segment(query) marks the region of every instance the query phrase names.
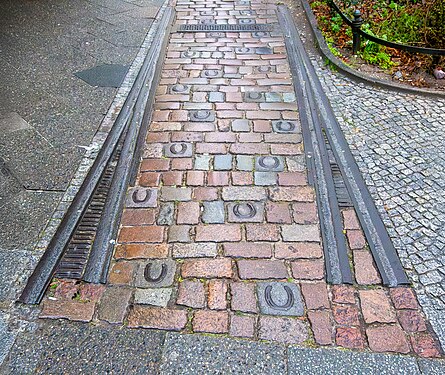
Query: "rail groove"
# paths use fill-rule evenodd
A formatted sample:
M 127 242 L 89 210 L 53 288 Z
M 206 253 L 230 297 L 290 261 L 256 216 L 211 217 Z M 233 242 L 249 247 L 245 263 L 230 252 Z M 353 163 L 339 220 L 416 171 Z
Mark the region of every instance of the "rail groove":
M 283 6 L 279 6 L 280 23 L 285 33 L 285 40 L 302 120 L 303 137 L 305 144 L 305 152 L 309 167 L 310 181 L 315 186 L 320 217 L 328 281 L 333 284 L 348 283 L 352 281 L 344 235 L 341 228 L 339 207 L 344 197 L 337 197 L 333 173 L 339 174 L 330 167 L 338 168 L 343 180 L 336 185 L 344 183 L 351 201 L 356 211 L 384 285 L 393 286 L 409 284 L 398 255 L 391 241 L 342 132 L 308 55 L 305 50 L 289 10 Z M 334 164 L 329 162 L 329 153 L 335 158 Z
M 112 255 L 103 253 L 100 258 L 94 252 L 94 244 L 98 242 L 97 233 L 104 221 L 103 216 L 109 206 L 110 195 L 114 203 L 116 198 L 112 194 L 115 185 L 120 183 L 121 194 L 125 194 L 132 173 L 131 169 L 136 164 L 133 160 L 134 155 L 138 155 L 137 149 L 138 139 L 144 114 L 151 90 L 158 65 L 163 62 L 160 57 L 170 30 L 174 12 L 173 7 L 166 7 L 157 27 L 152 43 L 133 85 L 117 118 L 82 185 L 72 202 L 42 257 L 30 277 L 19 299 L 21 303 L 34 304 L 40 303 L 52 277 L 56 274 L 60 261 L 64 262 L 65 270 L 61 266 L 59 274 L 67 274 L 69 266 L 76 266 L 72 269 L 71 278 L 83 274 L 88 277 L 88 264 L 94 264 L 100 271 L 101 277 L 108 267 L 106 263 Z M 101 235 L 107 239 L 107 251 L 110 251 L 110 246 L 113 242 L 112 237 L 116 234 L 119 217 L 113 214 L 113 222 L 108 228 L 109 233 Z M 122 142 L 122 153 L 117 162 L 111 183 L 105 182 L 110 176 L 110 164 L 114 162 L 113 157 L 117 153 L 119 142 Z M 118 175 L 124 164 L 129 168 L 128 175 Z M 90 252 L 87 246 L 92 240 L 93 246 Z M 94 200 L 94 192 L 98 193 L 98 201 Z M 82 246 L 75 247 L 76 243 L 80 245 L 80 241 L 84 241 Z M 70 251 L 70 242 L 73 238 L 72 246 Z M 106 185 L 100 187 L 101 182 Z M 124 181 L 118 180 L 124 177 Z M 82 218 L 86 220 L 84 225 Z M 99 219 L 99 210 L 101 214 Z

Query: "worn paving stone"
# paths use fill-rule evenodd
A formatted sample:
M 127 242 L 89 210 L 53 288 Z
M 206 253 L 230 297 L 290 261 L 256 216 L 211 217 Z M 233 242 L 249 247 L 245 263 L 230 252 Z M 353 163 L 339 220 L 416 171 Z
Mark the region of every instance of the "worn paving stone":
M 188 225 L 171 225 L 168 229 L 168 242 L 175 242 L 186 243 L 191 242 L 190 231 L 192 226 Z
M 240 260 L 237 262 L 239 271 L 239 275 L 241 279 L 286 279 L 288 275 L 285 263 L 279 260 Z
M 329 311 L 308 311 L 308 318 L 311 324 L 311 327 L 316 343 L 320 345 L 328 345 L 332 344 L 333 340 L 332 338 L 333 334 L 332 323 L 331 323 Z
M 255 318 L 252 316 L 243 316 L 231 315 L 230 328 L 229 334 L 232 336 L 237 337 L 252 338 L 255 333 Z
M 161 188 L 161 199 L 164 201 L 187 201 L 191 200 L 191 192 L 192 192 L 191 188 L 181 187 L 182 188 L 170 187 L 165 187 L 165 186 Z
M 197 280 L 184 280 L 179 284 L 178 293 L 176 304 L 196 308 L 201 308 L 205 307 L 205 290 L 204 285 L 201 281 Z
M 142 327 L 145 328 L 151 328 L 167 330 L 180 330 L 184 328 L 187 322 L 187 314 L 186 310 L 172 309 L 135 305 L 131 310 L 128 319 L 128 326 L 132 328 Z
M 225 218 L 224 201 L 211 201 L 203 203 L 203 207 L 202 222 L 210 224 L 221 224 L 225 222 Z
M 261 200 L 266 199 L 267 195 L 266 190 L 261 187 L 224 187 L 222 193 L 222 198 L 226 201 L 250 200 L 258 201 Z
M 261 282 L 257 284 L 257 292 L 260 311 L 263 314 L 269 315 L 290 316 L 302 316 L 304 312 L 304 307 L 299 287 L 295 284 L 291 283 L 275 282 Z
M 157 217 L 157 224 L 160 225 L 172 225 L 172 224 L 174 220 L 174 211 L 175 213 L 174 207 L 174 203 L 172 202 L 166 202 L 168 203 L 163 203 L 160 205 L 160 209 L 158 214 Z
M 229 316 L 228 311 L 219 311 L 203 310 L 195 311 L 192 323 L 193 329 L 196 332 L 221 333 L 227 333 L 229 325 Z
M 308 329 L 306 325 L 303 321 L 293 318 L 283 317 L 261 316 L 259 322 L 259 339 L 276 341 L 288 344 L 300 344 L 308 338 Z
M 158 289 L 136 289 L 134 297 L 134 302 L 137 304 L 151 305 L 153 306 L 166 307 L 172 295 L 172 288 L 160 288 Z
M 232 155 L 215 155 L 213 159 L 213 167 L 215 171 L 228 171 L 232 169 Z
M 254 313 L 258 312 L 255 289 L 255 283 L 235 282 L 230 285 L 231 299 L 231 309 L 237 311 L 248 312 Z
M 54 300 L 46 299 L 43 304 L 43 308 L 39 316 L 41 318 L 59 319 L 60 318 L 75 321 L 87 322 L 91 321 L 94 313 L 95 307 L 95 302 L 82 302 L 74 300 Z
M 237 119 L 233 121 L 231 125 L 232 131 L 237 132 L 249 132 L 250 130 L 249 120 L 241 119 Z
M 210 278 L 214 277 L 219 278 L 230 278 L 232 275 L 232 263 L 230 259 L 222 258 L 220 259 L 209 259 L 187 260 L 183 263 L 181 272 L 183 277 Z
M 254 175 L 254 184 L 257 186 L 267 186 L 272 185 L 272 186 L 277 184 L 277 177 L 278 179 L 277 173 L 273 172 L 255 172 Z
M 181 243 L 178 243 L 171 245 L 172 255 L 175 258 L 187 258 L 210 257 L 215 257 L 218 253 L 217 249 L 217 245 L 214 243 L 200 243 L 194 242 L 196 243 L 189 243 L 185 244 Z
M 129 305 L 130 299 L 132 295 L 132 290 L 128 288 L 120 287 L 116 287 L 112 288 L 107 288 L 100 301 L 98 309 L 98 315 L 99 319 L 104 320 L 110 323 L 118 324 L 123 322 Z
M 237 169 L 243 171 L 252 171 L 254 166 L 254 160 L 252 156 L 242 155 L 237 155 L 236 158 L 237 165 Z
M 376 327 L 369 327 L 366 331 L 366 333 L 371 350 L 378 352 L 389 352 L 408 353 L 410 349 L 408 342 L 404 333 L 400 327 L 392 325 L 383 325 Z
M 359 290 L 360 301 L 364 318 L 366 323 L 370 324 L 375 322 L 386 323 L 396 322 L 396 317 L 395 312 L 384 290 L 380 289 L 374 290 Z
M 303 294 L 306 306 L 309 310 L 310 309 L 330 308 L 327 286 L 325 283 L 302 283 L 301 286 L 302 294 Z
M 296 224 L 292 225 L 282 225 L 282 236 L 284 241 L 289 241 L 289 242 L 293 241 L 298 242 L 320 242 L 320 235 L 318 225 L 301 225 Z

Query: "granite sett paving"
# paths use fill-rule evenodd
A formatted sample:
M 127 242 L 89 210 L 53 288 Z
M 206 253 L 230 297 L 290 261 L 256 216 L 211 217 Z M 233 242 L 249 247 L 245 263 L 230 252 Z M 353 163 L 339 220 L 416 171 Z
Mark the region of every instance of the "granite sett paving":
M 442 360 L 443 354 L 437 335 L 441 334 L 436 322 L 431 326 L 422 291 L 406 287 L 390 288 L 383 286 L 353 209 L 342 209 L 342 220 L 354 277 L 353 285 L 329 285 L 325 280 L 325 266 L 314 187 L 308 184 L 299 114 L 282 31 L 278 27 L 273 31 L 258 34 L 250 32 L 192 33 L 172 32 L 155 97 L 154 110 L 136 183 L 129 191 L 107 285 L 102 287 L 62 280 L 55 281 L 45 298 L 39 320 L 20 332 L 1 369 L 12 373 L 22 366 L 32 372 L 68 372 L 77 358 L 79 372 L 89 372 L 95 365 L 99 371 L 141 373 L 332 373 L 333 369 L 351 373 L 435 372 L 443 366 Z M 175 26 L 183 24 L 231 24 L 245 20 L 271 24 L 277 23 L 277 4 L 270 0 L 232 1 L 213 0 L 178 0 L 170 4 L 176 8 Z M 418 278 L 424 286 L 439 284 L 442 271 L 440 264 L 434 273 Z M 115 1 L 123 7 L 107 17 L 120 25 L 120 17 L 131 17 L 131 6 Z M 147 205 L 140 204 L 138 193 L 155 192 Z M 11 338 L 8 328 L 17 323 L 0 325 L 0 333 Z M 46 321 L 47 318 L 94 323 L 86 324 Z M 404 207 L 398 198 L 390 210 Z M 130 358 L 132 341 L 138 352 Z M 426 256 L 425 267 L 434 265 Z M 383 146 L 379 155 L 390 154 Z M 328 75 L 336 82 L 342 78 Z

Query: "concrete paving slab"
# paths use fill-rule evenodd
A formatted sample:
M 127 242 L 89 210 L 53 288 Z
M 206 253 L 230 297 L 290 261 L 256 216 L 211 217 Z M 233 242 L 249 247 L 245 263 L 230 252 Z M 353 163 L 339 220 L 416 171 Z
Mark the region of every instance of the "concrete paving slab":
M 421 359 L 419 359 L 418 362 L 419 367 L 422 374 L 433 375 L 441 375 L 445 373 L 445 361 L 443 360 Z
M 233 339 L 193 335 L 184 335 L 169 333 L 166 338 L 160 370 L 162 374 L 256 374 L 282 374 L 286 373 L 285 347 L 280 345 L 257 343 Z
M 322 349 L 310 349 L 290 347 L 288 350 L 288 358 L 289 374 L 311 375 L 315 374 L 319 375 L 328 374 L 356 375 L 395 374 L 420 374 L 416 359 L 412 357 L 396 355 L 376 354 L 370 353 Z
M 36 332 L 20 334 L 12 348 L 10 354 L 0 368 L 0 374 L 96 374 L 155 374 L 161 357 L 161 350 L 165 333 L 145 330 L 139 331 L 127 329 L 121 330 L 103 326 L 93 326 L 85 324 L 65 324 L 61 322 L 44 323 Z
M 39 255 L 28 250 L 0 250 L 0 274 L 2 280 L 0 284 L 0 307 L 4 305 L 8 305 L 16 299 L 25 281 L 28 274 L 25 270 L 31 270 L 37 262 Z
M 0 365 L 7 355 L 14 342 L 16 334 L 15 332 L 11 332 L 8 328 L 7 324 L 8 320 L 8 315 L 0 311 Z
M 3 249 L 15 249 L 32 248 L 34 244 L 37 240 L 40 232 L 44 227 L 51 215 L 61 197 L 61 193 L 51 192 L 35 192 L 22 190 L 17 193 L 15 193 L 10 196 L 0 198 L 0 244 Z

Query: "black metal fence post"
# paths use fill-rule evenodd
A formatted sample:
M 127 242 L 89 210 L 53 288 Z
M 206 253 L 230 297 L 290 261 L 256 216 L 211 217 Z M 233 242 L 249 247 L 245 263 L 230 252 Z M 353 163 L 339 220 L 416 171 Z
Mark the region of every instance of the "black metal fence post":
M 360 10 L 356 9 L 353 14 L 354 18 L 352 22 L 353 43 L 353 54 L 355 55 L 359 49 L 361 44 L 361 38 L 359 33 L 357 32 L 360 30 L 362 23 L 363 25 L 364 20 L 362 19 Z

